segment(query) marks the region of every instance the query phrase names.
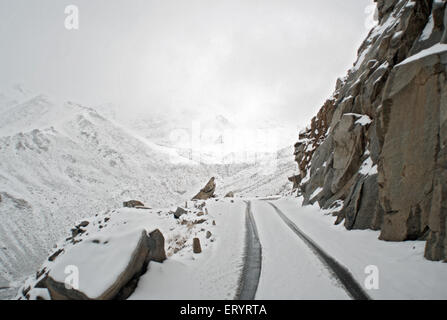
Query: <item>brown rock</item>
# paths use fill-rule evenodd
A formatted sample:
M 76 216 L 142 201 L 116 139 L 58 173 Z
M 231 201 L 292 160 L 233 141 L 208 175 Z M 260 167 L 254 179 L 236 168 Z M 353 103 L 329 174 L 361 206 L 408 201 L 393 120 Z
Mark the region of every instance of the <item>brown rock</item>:
M 156 229 L 149 234 L 149 250 L 148 261 L 146 262 L 153 261 L 160 263 L 164 262 L 167 259 L 165 251 L 165 240 L 163 234 L 157 229 Z
M 381 115 L 382 131 L 385 135 L 380 159 L 379 174 L 379 192 L 381 204 L 385 211 L 384 222 L 380 239 L 392 241 L 415 240 L 423 236 L 428 226 L 433 192 L 434 177 L 439 149 L 439 124 L 442 94 L 447 94 L 445 79 L 440 68 L 441 57 L 437 54 L 405 65 L 395 68 L 391 74 L 387 87 Z M 447 58 L 445 53 L 443 59 Z
M 135 200 L 131 200 L 123 203 L 123 207 L 130 208 L 140 207 L 144 207 L 145 206 L 142 202 Z
M 208 183 L 206 185 L 192 200 L 207 200 L 213 197 L 214 197 L 214 193 L 216 188 L 215 179 L 213 176 Z
M 202 251 L 200 241 L 198 238 L 194 238 L 193 241 L 193 252 L 196 254 L 200 254 Z

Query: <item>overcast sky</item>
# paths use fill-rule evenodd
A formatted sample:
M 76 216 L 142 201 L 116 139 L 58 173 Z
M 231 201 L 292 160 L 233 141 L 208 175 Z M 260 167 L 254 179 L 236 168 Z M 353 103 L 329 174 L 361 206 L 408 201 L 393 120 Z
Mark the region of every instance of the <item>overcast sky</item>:
M 100 0 L 38 0 L 0 0 L 0 86 L 4 87 L 12 83 L 22 83 L 31 89 L 57 97 L 90 105 L 112 102 L 128 110 L 144 110 L 149 113 L 159 110 L 176 112 L 185 108 L 202 114 L 219 113 L 242 122 L 260 122 L 266 118 L 295 127 L 305 125 L 333 90 L 336 78 L 344 75 L 356 58 L 356 51 L 367 33 L 365 9 L 373 0 Z M 69 31 L 64 27 L 65 7 L 71 3 L 79 7 L 80 30 Z

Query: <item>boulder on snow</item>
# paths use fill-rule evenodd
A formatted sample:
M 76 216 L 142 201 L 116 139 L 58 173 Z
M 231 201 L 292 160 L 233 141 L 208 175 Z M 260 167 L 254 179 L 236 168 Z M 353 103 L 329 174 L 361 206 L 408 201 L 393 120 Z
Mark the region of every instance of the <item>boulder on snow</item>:
M 89 221 L 83 221 L 76 227 L 83 228 L 84 228 L 88 226 L 89 225 Z
M 128 208 L 145 207 L 145 206 L 142 202 L 135 200 L 129 200 L 131 201 L 123 202 L 123 207 Z
M 174 213 L 174 218 L 179 219 L 183 214 L 187 214 L 187 211 L 184 209 L 180 207 L 178 207 L 176 211 Z
M 229 192 L 225 195 L 225 198 L 234 198 L 234 192 L 231 191 Z
M 163 235 L 158 229 L 156 230 L 155 230 L 149 234 L 149 247 L 150 249 L 148 257 L 148 261 L 154 261 L 160 263 L 161 263 L 167 259 L 165 251 L 165 240 Z
M 53 262 L 60 254 L 64 252 L 64 249 L 60 249 L 58 250 L 51 255 L 48 259 L 48 261 Z
M 200 240 L 199 238 L 194 238 L 193 241 L 193 252 L 196 254 L 200 254 L 202 251 L 201 247 Z
M 127 299 L 134 291 L 141 275 L 145 273 L 150 261 L 163 262 L 166 258 L 164 247 L 164 238 L 160 231 L 156 230 L 148 234 L 146 230 L 141 229 L 116 235 L 101 238 L 98 234 L 98 239 L 90 239 L 71 247 L 58 257 L 48 274 L 45 283 L 53 300 L 100 300 Z M 69 280 L 71 275 L 77 274 L 79 287 L 66 286 L 66 282 L 73 285 Z
M 194 196 L 192 200 L 207 200 L 213 197 L 214 197 L 214 193 L 216 188 L 215 179 L 213 176 L 203 189 L 195 196 Z

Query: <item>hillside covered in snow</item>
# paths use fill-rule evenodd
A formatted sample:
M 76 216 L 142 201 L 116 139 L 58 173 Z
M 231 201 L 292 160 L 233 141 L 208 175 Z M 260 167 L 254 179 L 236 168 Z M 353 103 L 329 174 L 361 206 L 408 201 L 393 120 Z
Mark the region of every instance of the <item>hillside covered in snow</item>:
M 2 221 L 0 228 L 0 288 L 14 287 L 27 275 L 35 271 L 52 247 L 63 236 L 64 231 L 80 219 L 121 206 L 124 200 L 138 199 L 153 208 L 166 208 L 178 205 L 191 198 L 198 189 L 213 175 L 218 179 L 219 193 L 223 195 L 230 191 L 255 194 L 259 191 L 277 193 L 287 187 L 287 175 L 293 174 L 295 166 L 289 157 L 278 156 L 280 165 L 265 173 L 259 178 L 267 180 L 276 179 L 279 183 L 266 189 L 264 181 L 247 179 L 261 165 L 270 166 L 255 161 L 221 164 L 217 161 L 206 163 L 195 161 L 182 155 L 182 150 L 160 145 L 136 133 L 137 129 L 106 118 L 95 110 L 75 103 L 57 101 L 45 95 L 35 95 L 16 85 L 0 96 L 0 217 Z M 225 180 L 236 173 L 251 185 L 246 191 L 236 179 Z
M 260 129 L 262 139 L 249 140 L 228 118 L 212 115 L 199 126 L 181 113 L 171 118 L 118 114 L 115 106 L 105 104 L 94 108 L 32 94 L 19 85 L 0 95 L 0 297 L 22 300 L 83 300 L 206 299 L 242 300 L 285 299 L 361 300 L 384 299 L 447 299 L 447 106 L 447 0 L 377 0 L 377 21 L 358 50 L 358 58 L 345 77 L 338 79 L 335 91 L 299 136 L 294 148 L 272 143 L 274 136 L 267 128 Z M 228 132 L 237 132 L 236 139 L 228 139 Z

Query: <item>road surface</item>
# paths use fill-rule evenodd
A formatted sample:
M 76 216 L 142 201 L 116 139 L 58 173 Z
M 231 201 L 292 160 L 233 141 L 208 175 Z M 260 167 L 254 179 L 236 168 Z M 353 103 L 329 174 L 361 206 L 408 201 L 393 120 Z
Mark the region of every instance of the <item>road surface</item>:
M 354 279 L 348 269 L 339 263 L 329 255 L 304 233 L 280 210 L 272 203 L 258 200 L 254 201 L 247 201 L 246 218 L 246 243 L 243 268 L 237 298 L 242 300 L 269 299 L 345 299 L 368 300 L 368 296 Z

